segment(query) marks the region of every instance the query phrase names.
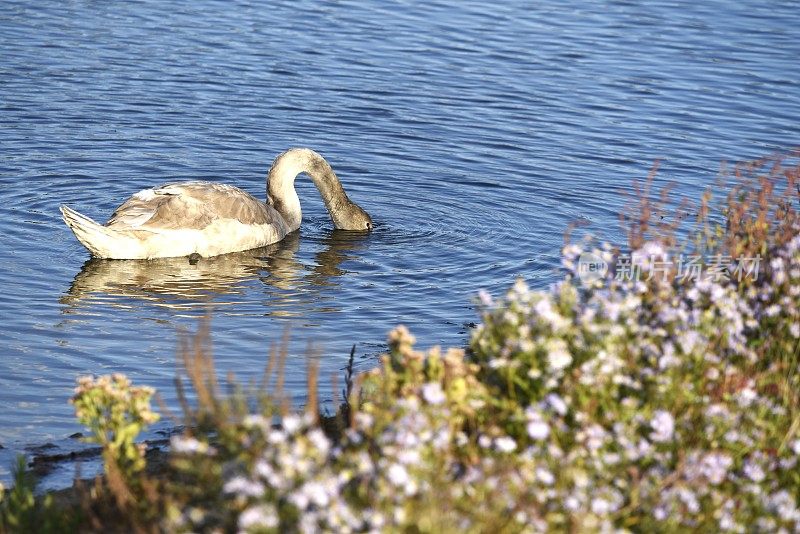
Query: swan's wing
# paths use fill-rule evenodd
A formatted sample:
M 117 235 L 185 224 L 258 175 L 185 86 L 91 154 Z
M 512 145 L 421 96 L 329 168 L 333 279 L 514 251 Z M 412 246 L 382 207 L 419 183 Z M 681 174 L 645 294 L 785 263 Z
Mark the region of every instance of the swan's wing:
M 249 194 L 236 187 L 208 182 L 185 182 L 166 185 L 138 192 L 116 209 L 106 225 L 118 229 L 130 229 L 155 231 L 173 229 L 202 229 L 218 219 L 235 219 L 242 223 L 255 225 L 281 223 L 279 214 L 273 209 Z

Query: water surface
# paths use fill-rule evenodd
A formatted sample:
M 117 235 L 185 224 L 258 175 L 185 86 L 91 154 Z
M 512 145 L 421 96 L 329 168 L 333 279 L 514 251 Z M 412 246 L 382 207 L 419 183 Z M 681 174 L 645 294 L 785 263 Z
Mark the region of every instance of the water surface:
M 61 439 L 78 430 L 66 402 L 77 375 L 118 371 L 159 389 L 171 404 L 177 330 L 197 328 L 198 316 L 210 315 L 218 367 L 248 377 L 260 373 L 270 345 L 289 327 L 293 336 L 286 384 L 302 403 L 307 343 L 312 341 L 320 358 L 323 385 L 342 368 L 354 343 L 359 370 L 373 366 L 389 328 L 406 323 L 423 344 L 463 344 L 475 315 L 471 298 L 481 287 L 497 294 L 520 275 L 539 288 L 551 282 L 566 224 L 581 218 L 612 239 L 619 236 L 617 214 L 633 179 L 645 176 L 654 159 L 663 158 L 660 180 L 677 182 L 680 194 L 691 196 L 714 180 L 720 161 L 757 157 L 798 145 L 800 117 L 800 16 L 796 2 L 641 2 L 511 1 L 491 7 L 479 2 L 276 2 L 69 2 L 6 0 L 0 10 L 0 271 L 0 477 L 14 450 Z M 292 146 L 310 146 L 328 157 L 352 197 L 371 213 L 379 228 L 367 236 L 335 232 L 309 179 L 297 180 L 305 214 L 302 230 L 276 246 L 189 264 L 185 261 L 93 262 L 57 216 L 60 202 L 103 221 L 132 192 L 168 181 L 198 179 L 228 182 L 262 198 L 267 167 L 278 153 Z

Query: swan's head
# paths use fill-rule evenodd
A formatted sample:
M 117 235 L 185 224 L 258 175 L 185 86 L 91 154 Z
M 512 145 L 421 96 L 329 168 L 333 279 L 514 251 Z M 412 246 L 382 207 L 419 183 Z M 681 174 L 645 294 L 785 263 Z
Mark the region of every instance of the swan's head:
M 359 206 L 353 202 L 349 202 L 337 209 L 331 211 L 334 224 L 337 229 L 357 231 L 368 231 L 375 227 L 369 214 Z
M 370 217 L 363 209 L 348 198 L 339 180 L 331 167 L 319 153 L 307 148 L 293 148 L 278 156 L 275 160 L 268 174 L 267 181 L 267 197 L 293 230 L 299 228 L 301 220 L 300 204 L 294 185 L 295 176 L 304 172 L 309 175 L 319 191 L 337 229 L 356 231 L 369 231 L 374 227 Z

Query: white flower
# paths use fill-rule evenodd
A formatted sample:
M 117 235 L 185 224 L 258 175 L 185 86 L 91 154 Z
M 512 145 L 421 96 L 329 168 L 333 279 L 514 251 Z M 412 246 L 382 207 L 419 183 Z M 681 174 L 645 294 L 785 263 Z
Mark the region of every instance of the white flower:
M 535 440 L 542 440 L 548 437 L 550 432 L 549 426 L 540 413 L 532 408 L 528 408 L 526 411 L 528 422 L 526 427 L 529 436 Z
M 594 498 L 591 503 L 591 509 L 594 514 L 599 515 L 604 515 L 608 513 L 611 509 L 611 504 L 606 500 L 602 498 Z
M 485 290 L 481 289 L 478 294 L 481 302 L 483 306 L 487 307 L 492 307 L 494 303 L 491 295 Z
M 507 436 L 503 436 L 495 439 L 495 446 L 500 452 L 507 453 L 513 452 L 517 448 L 517 444 L 513 438 Z
M 697 345 L 699 345 L 702 339 L 700 335 L 696 331 L 692 330 L 687 330 L 682 333 L 679 338 L 679 343 L 684 354 L 691 354 Z
M 555 480 L 555 478 L 552 473 L 548 470 L 541 467 L 536 469 L 535 474 L 536 472 L 536 477 L 543 485 L 549 486 L 553 484 Z
M 701 462 L 700 467 L 701 474 L 708 478 L 709 482 L 716 485 L 724 481 L 728 474 L 728 469 L 733 465 L 733 460 L 726 454 L 713 452 L 705 456 Z
M 357 412 L 354 416 L 354 422 L 356 423 L 356 427 L 363 429 L 368 429 L 373 425 L 374 421 L 373 417 L 369 414 L 364 412 Z
M 553 411 L 562 416 L 566 414 L 568 410 L 568 406 L 560 396 L 555 393 L 551 393 L 546 395 L 544 400 L 553 410 Z
M 260 483 L 241 476 L 236 476 L 225 483 L 223 490 L 225 493 L 229 493 L 244 497 L 259 497 L 263 495 L 264 491 L 264 486 Z
M 619 302 L 610 301 L 606 301 L 603 303 L 604 307 L 604 313 L 608 319 L 612 322 L 616 322 L 619 317 L 622 307 Z
M 393 519 L 395 523 L 399 525 L 404 523 L 406 519 L 406 512 L 404 508 L 400 506 L 396 506 L 393 511 Z
M 446 396 L 439 382 L 428 382 L 422 386 L 422 396 L 425 400 L 427 402 L 432 405 L 438 405 L 444 403 L 446 400 Z
M 562 340 L 555 340 L 550 343 L 548 355 L 548 364 L 550 368 L 555 371 L 559 371 L 569 366 L 572 362 L 572 357 L 567 349 L 566 343 Z
M 256 474 L 265 479 L 270 479 L 275 473 L 273 469 L 269 463 L 263 459 L 259 459 L 254 466 L 253 470 Z
M 490 360 L 488 364 L 491 369 L 498 369 L 508 367 L 510 362 L 509 358 L 494 358 Z
M 550 431 L 549 427 L 545 421 L 541 420 L 532 420 L 528 422 L 526 429 L 529 435 L 532 439 L 538 440 L 542 440 L 548 437 Z
M 781 490 L 776 493 L 769 496 L 767 500 L 768 507 L 777 513 L 781 520 L 786 521 L 792 521 L 796 522 L 800 521 L 800 513 L 797 508 L 795 502 L 795 497 L 786 490 Z
M 564 326 L 565 320 L 553 307 L 549 298 L 543 297 L 532 307 L 538 317 L 545 322 L 548 323 L 551 328 L 557 330 Z
M 433 438 L 430 443 L 434 450 L 442 450 L 447 447 L 451 440 L 451 436 L 449 428 L 443 428 L 436 432 Z
M 580 508 L 580 503 L 579 499 L 574 496 L 570 495 L 564 501 L 564 505 L 567 510 L 574 512 L 578 511 Z
M 658 506 L 656 507 L 655 507 L 653 512 L 654 516 L 655 519 L 659 521 L 664 521 L 668 516 L 669 515 L 666 508 L 663 506 Z
M 796 455 L 800 455 L 800 439 L 796 439 L 792 444 L 792 450 Z
M 690 513 L 695 514 L 699 512 L 700 506 L 696 496 L 693 492 L 685 488 L 679 488 L 677 491 L 677 495 L 686 507 Z
M 663 353 L 659 360 L 658 365 L 661 370 L 676 366 L 680 363 L 680 359 L 675 356 L 675 350 L 674 345 L 670 342 L 665 342 L 663 348 Z
M 283 430 L 278 430 L 272 429 L 267 434 L 267 441 L 271 444 L 276 445 L 282 443 L 286 440 L 286 434 Z
M 330 442 L 322 430 L 316 428 L 308 433 L 307 437 L 311 443 L 315 446 L 320 453 L 324 455 L 329 451 L 330 446 Z
M 589 450 L 594 451 L 600 449 L 603 445 L 607 436 L 606 431 L 599 424 L 592 424 L 585 430 L 586 445 Z
M 576 471 L 573 475 L 573 482 L 576 488 L 583 489 L 587 488 L 590 484 L 590 480 L 586 472 L 582 471 Z
M 245 416 L 242 422 L 245 427 L 249 428 L 253 428 L 257 427 L 265 430 L 270 427 L 270 423 L 263 415 L 257 414 L 250 414 Z
M 284 417 L 282 421 L 282 426 L 285 431 L 290 435 L 294 434 L 301 428 L 302 422 L 300 417 L 293 414 L 291 414 Z
M 387 471 L 387 476 L 390 482 L 394 485 L 398 487 L 403 487 L 410 481 L 410 477 L 405 467 L 399 464 L 392 464 Z
M 296 491 L 289 495 L 289 501 L 296 506 L 299 510 L 303 511 L 308 508 L 310 503 L 309 498 L 303 491 Z
M 298 531 L 302 534 L 316 534 L 319 530 L 319 526 L 320 518 L 318 514 L 312 513 L 305 513 L 301 515 L 298 526 Z
M 643 438 L 637 443 L 636 450 L 639 458 L 646 457 L 652 453 L 653 446 L 650 442 Z
M 411 449 L 404 449 L 400 450 L 397 454 L 397 459 L 401 464 L 408 465 L 414 465 L 420 462 L 421 456 L 419 450 L 413 448 Z
M 723 297 L 725 293 L 723 287 L 718 284 L 714 284 L 711 289 L 710 295 L 710 299 L 715 303 L 720 301 Z
M 795 322 L 790 325 L 789 329 L 792 336 L 796 338 L 800 338 L 800 324 L 799 324 Z
M 171 450 L 176 453 L 183 454 L 202 453 L 209 452 L 210 448 L 206 443 L 200 441 L 193 437 L 187 436 L 173 436 L 170 441 Z
M 743 468 L 744 474 L 753 481 L 757 483 L 763 481 L 766 475 L 761 466 L 756 463 L 752 461 L 748 460 L 745 464 Z
M 638 254 L 644 257 L 648 258 L 652 256 L 662 257 L 666 258 L 667 254 L 665 250 L 661 244 L 655 241 L 649 241 L 644 243 L 641 248 L 634 252 L 634 254 Z
M 514 284 L 513 289 L 518 295 L 524 295 L 529 292 L 529 288 L 526 282 L 521 278 L 517 278 Z
M 303 485 L 302 489 L 303 493 L 307 496 L 309 501 L 314 504 L 321 507 L 327 506 L 330 501 L 330 497 L 324 485 L 317 481 L 310 481 Z
M 756 391 L 750 387 L 746 387 L 737 394 L 736 399 L 738 404 L 742 407 L 748 407 L 759 397 Z
M 270 504 L 266 504 L 249 507 L 240 514 L 238 521 L 238 526 L 240 530 L 245 531 L 251 528 L 274 528 L 278 526 L 279 520 L 274 506 Z
M 739 526 L 728 512 L 724 512 L 720 517 L 718 523 L 721 530 L 726 531 L 739 531 L 740 524 Z
M 725 405 L 720 403 L 716 403 L 708 406 L 705 413 L 706 417 L 711 418 L 718 417 L 722 418 L 726 418 L 730 416 L 730 413 Z
M 673 438 L 674 430 L 674 420 L 672 416 L 669 412 L 663 410 L 659 410 L 655 412 L 650 424 L 654 431 L 649 435 L 653 442 L 665 442 L 669 441 Z

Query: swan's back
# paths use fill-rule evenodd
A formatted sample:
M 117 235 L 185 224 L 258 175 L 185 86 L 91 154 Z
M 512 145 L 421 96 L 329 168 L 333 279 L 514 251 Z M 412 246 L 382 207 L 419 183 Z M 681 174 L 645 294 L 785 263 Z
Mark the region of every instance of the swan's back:
M 138 192 L 117 208 L 107 223 L 107 227 L 117 230 L 148 230 L 152 231 L 181 229 L 202 230 L 216 221 L 230 219 L 246 225 L 282 224 L 282 219 L 274 209 L 237 187 L 209 182 L 196 181 L 167 184 Z
M 101 225 L 67 207 L 62 205 L 64 220 L 84 246 L 99 258 L 134 259 L 186 256 L 196 253 L 206 257 L 264 246 L 281 240 L 290 230 L 283 218 L 273 207 L 234 186 L 207 182 L 185 182 L 164 185 L 138 192 L 117 208 L 105 225 Z

